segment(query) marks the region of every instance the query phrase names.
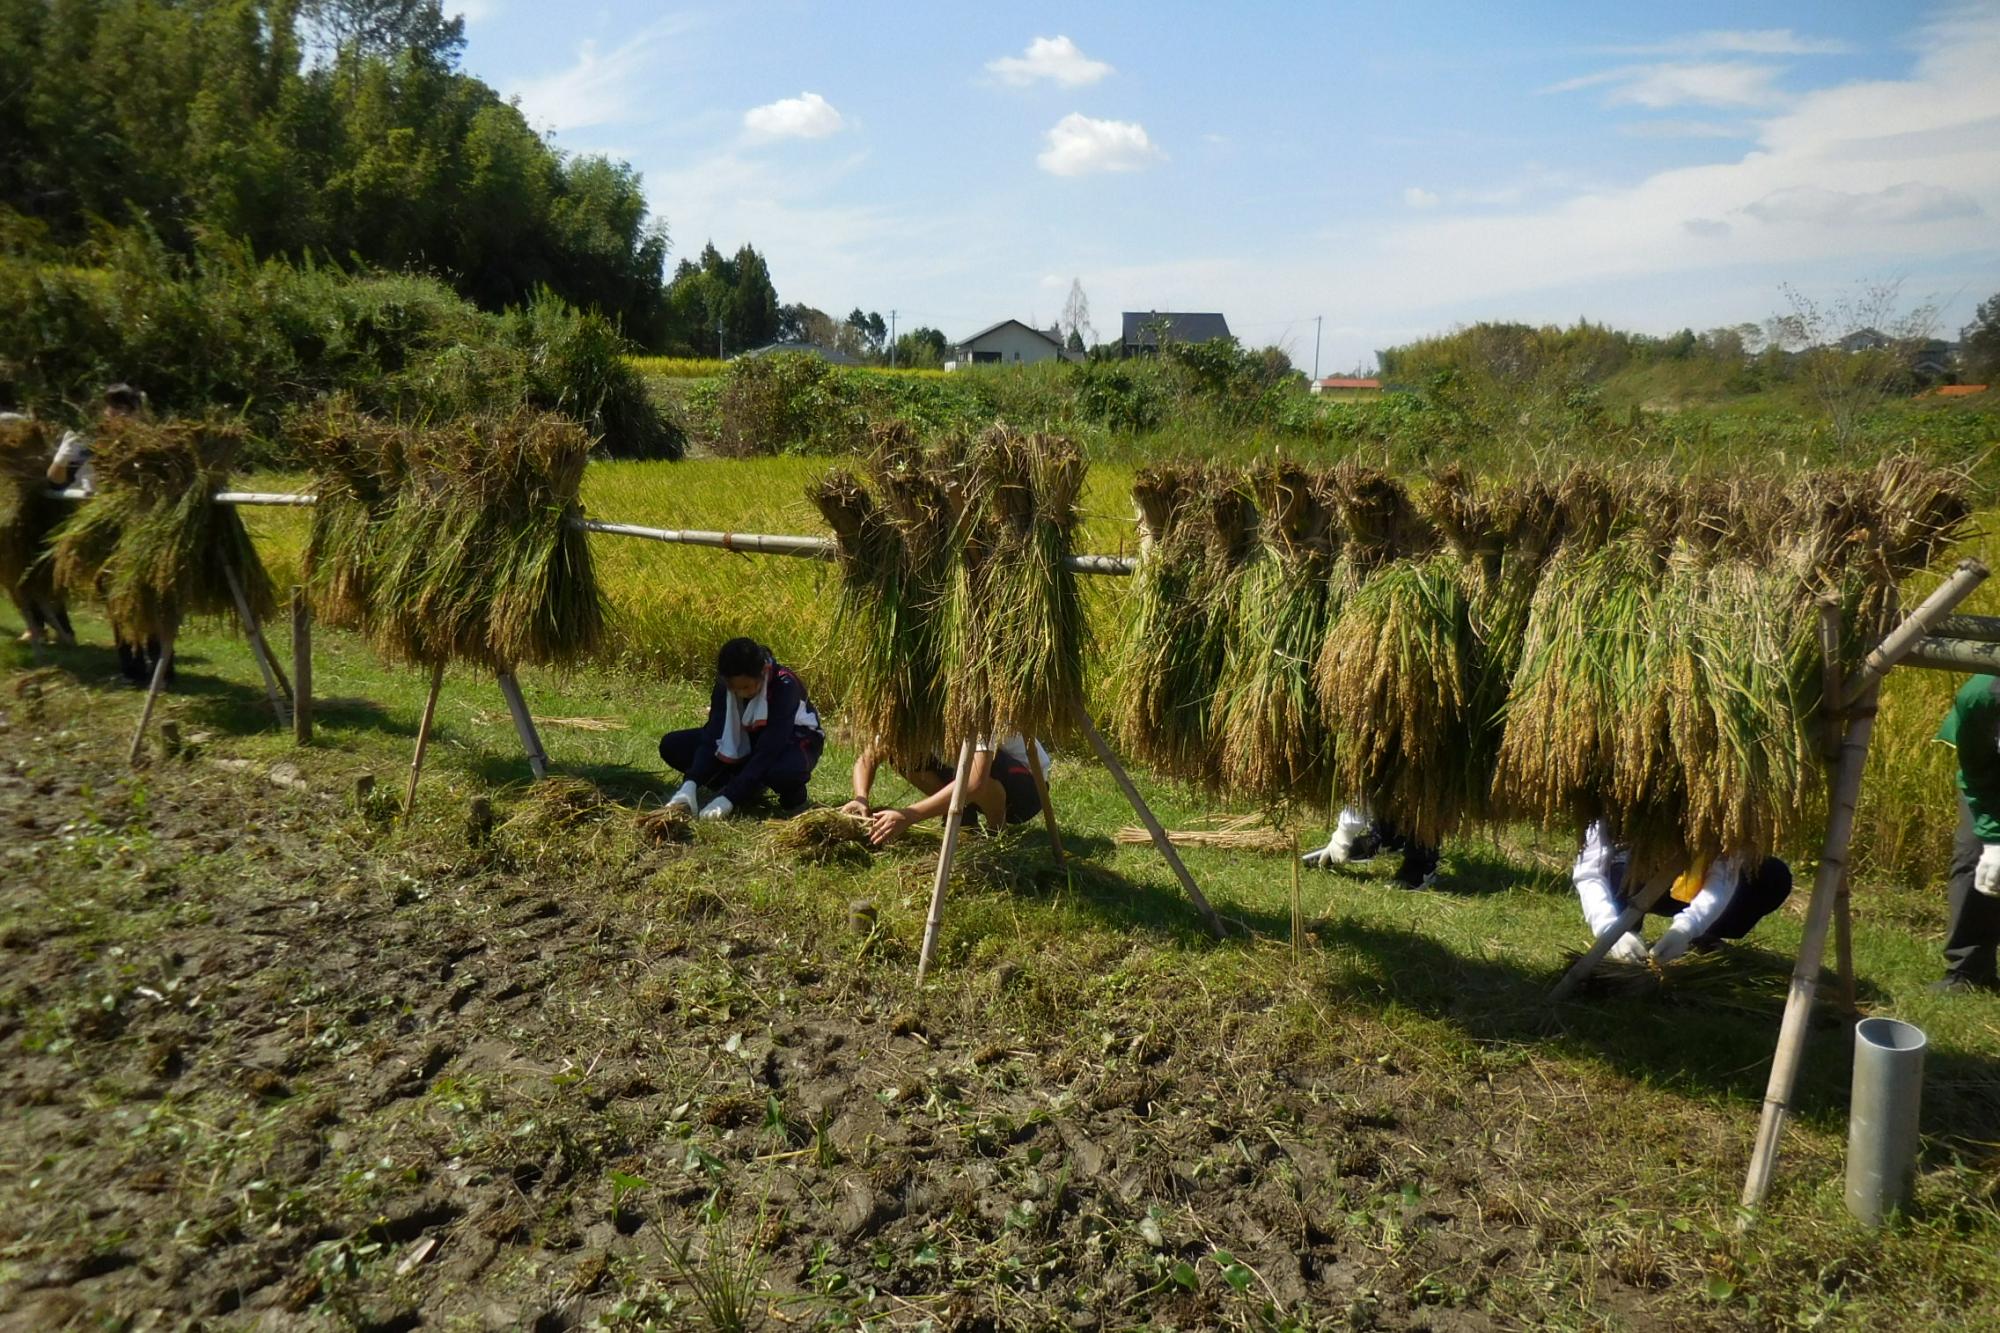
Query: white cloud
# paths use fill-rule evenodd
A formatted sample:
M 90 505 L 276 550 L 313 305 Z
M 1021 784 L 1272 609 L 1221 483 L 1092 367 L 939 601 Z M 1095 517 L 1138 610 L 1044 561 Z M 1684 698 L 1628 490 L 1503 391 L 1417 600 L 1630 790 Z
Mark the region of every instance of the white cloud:
M 1737 62 L 1670 62 L 1619 67 L 1567 80 L 1542 90 L 1547 93 L 1566 93 L 1594 87 L 1608 88 L 1607 105 L 1629 104 L 1656 110 L 1685 105 L 1738 108 L 1768 106 L 1781 100 L 1784 95 L 1773 83 L 1783 70 L 1778 66 Z
M 1440 201 L 1440 196 L 1435 192 L 1416 186 L 1405 187 L 1402 193 L 1402 199 L 1406 206 L 1415 209 L 1427 209 L 1435 207 Z
M 1755 136 L 1755 126 L 1707 120 L 1667 118 L 1663 119 L 1629 122 L 1619 126 L 1619 132 L 1628 137 L 1647 139 L 1749 139 Z
M 646 101 L 640 81 L 641 75 L 655 77 L 660 73 L 668 42 L 695 26 L 690 18 L 674 17 L 660 21 L 635 34 L 603 55 L 594 39 L 580 43 L 575 61 L 565 69 L 515 82 L 504 90 L 519 103 L 522 113 L 536 128 L 561 132 L 608 124 L 627 123 L 641 114 Z
M 743 116 L 744 127 L 754 136 L 765 139 L 795 138 L 818 139 L 837 133 L 845 124 L 840 112 L 818 93 L 808 91 L 795 98 L 787 98 L 750 109 Z
M 1041 169 L 1057 176 L 1074 176 L 1098 172 L 1122 172 L 1138 170 L 1165 157 L 1139 123 L 1092 118 L 1071 112 L 1046 133 L 1046 147 L 1036 158 Z
M 1801 36 L 1788 28 L 1779 29 L 1711 30 L 1679 36 L 1656 44 L 1598 48 L 1606 54 L 1631 55 L 1687 55 L 1738 54 L 1790 56 L 1845 54 L 1855 49 L 1843 40 Z
M 1689 234 L 1700 237 L 1721 237 L 1729 235 L 1733 229 L 1729 223 L 1720 219 L 1702 218 L 1691 218 L 1683 221 L 1681 225 L 1683 230 Z
M 1069 37 L 1059 35 L 1053 38 L 1037 37 L 1031 41 L 1022 56 L 1002 57 L 989 62 L 985 68 L 1003 82 L 1013 86 L 1026 86 L 1046 79 L 1065 87 L 1080 87 L 1096 83 L 1114 71 L 1108 63 L 1087 58 Z
M 1872 192 L 1850 192 L 1809 185 L 1793 186 L 1777 190 L 1744 206 L 1740 211 L 1766 223 L 1804 222 L 1822 225 L 1843 225 L 1856 223 L 1915 224 L 1981 216 L 1982 210 L 1977 201 L 1961 191 L 1907 180 Z

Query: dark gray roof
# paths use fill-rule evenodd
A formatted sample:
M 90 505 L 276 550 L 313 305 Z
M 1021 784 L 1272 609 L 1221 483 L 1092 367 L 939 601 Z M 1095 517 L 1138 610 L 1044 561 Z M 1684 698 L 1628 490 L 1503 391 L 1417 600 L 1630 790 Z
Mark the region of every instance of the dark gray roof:
M 1063 347 L 1062 340 L 1049 334 L 1046 330 L 1037 329 L 1025 322 L 1010 318 L 995 323 L 967 337 L 955 345 L 959 347 L 966 347 L 986 336 L 1010 324 L 1015 324 L 1053 344 L 1060 351 Z
M 1197 343 L 1231 336 L 1225 317 L 1219 312 L 1141 312 L 1127 311 L 1122 313 L 1122 343 L 1127 346 L 1156 346 L 1158 340 L 1154 330 L 1147 326 L 1164 323 L 1171 341 Z
M 779 341 L 748 350 L 740 355 L 751 357 L 761 357 L 778 353 L 802 353 L 815 355 L 832 364 L 846 366 L 854 366 L 863 364 L 860 359 L 838 349 L 804 341 Z

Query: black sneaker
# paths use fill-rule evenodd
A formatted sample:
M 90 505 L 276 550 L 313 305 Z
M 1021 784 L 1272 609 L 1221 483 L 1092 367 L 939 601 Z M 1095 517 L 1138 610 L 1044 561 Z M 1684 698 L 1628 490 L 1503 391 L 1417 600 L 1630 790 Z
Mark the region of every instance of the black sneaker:
M 793 796 L 776 796 L 779 817 L 787 819 L 792 818 L 804 812 L 812 807 L 812 802 L 808 793 L 803 789 Z
M 1392 881 L 1396 886 L 1407 890 L 1418 891 L 1430 888 L 1437 877 L 1439 856 L 1434 850 L 1413 846 L 1404 851 L 1401 861 Z
M 1979 978 L 1952 971 L 1940 980 L 1931 984 L 1927 989 L 1930 994 L 1945 995 L 1971 993 L 2000 993 L 2000 982 L 1992 978 Z

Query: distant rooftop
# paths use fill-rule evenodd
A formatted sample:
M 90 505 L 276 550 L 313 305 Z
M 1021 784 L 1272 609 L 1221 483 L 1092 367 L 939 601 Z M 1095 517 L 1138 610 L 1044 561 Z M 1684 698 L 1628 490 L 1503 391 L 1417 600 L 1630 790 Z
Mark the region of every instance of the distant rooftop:
M 1185 312 L 1127 311 L 1122 313 L 1122 343 L 1127 347 L 1158 347 L 1158 329 L 1164 328 L 1170 342 L 1198 343 L 1231 336 L 1225 317 L 1218 312 Z
M 1379 390 L 1382 386 L 1380 379 L 1369 377 L 1329 376 L 1314 382 L 1314 387 L 1320 389 Z

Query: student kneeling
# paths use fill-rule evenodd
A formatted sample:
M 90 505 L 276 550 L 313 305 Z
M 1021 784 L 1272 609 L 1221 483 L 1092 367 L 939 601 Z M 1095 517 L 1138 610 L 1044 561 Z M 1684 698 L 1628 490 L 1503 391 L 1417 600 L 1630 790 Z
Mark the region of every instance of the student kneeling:
M 1768 857 L 1754 867 L 1744 867 L 1737 857 L 1723 857 L 1683 874 L 1648 910 L 1673 919 L 1649 952 L 1637 931 L 1625 933 L 1611 948 L 1608 956 L 1632 964 L 1650 959 L 1663 964 L 1683 956 L 1691 947 L 1707 949 L 1722 940 L 1743 938 L 1763 918 L 1779 908 L 1790 894 L 1793 881 L 1790 867 L 1780 858 Z M 1629 885 L 1630 851 L 1614 846 L 1602 821 L 1591 824 L 1571 873 L 1585 920 L 1596 939 L 1616 924 L 1638 887 Z
M 996 746 L 985 740 L 978 741 L 965 778 L 967 793 L 965 808 L 969 817 L 984 816 L 990 829 L 996 833 L 1009 824 L 1030 822 L 1040 810 L 1040 796 L 1028 763 L 1026 743 L 1020 733 L 1008 733 Z M 947 813 L 959 776 L 937 756 L 929 756 L 921 766 L 898 773 L 924 796 L 908 807 L 872 810 L 868 800 L 881 759 L 877 747 L 871 745 L 858 756 L 852 773 L 854 798 L 841 808 L 844 812 L 868 819 L 870 844 L 885 846 L 901 837 L 913 825 Z M 1047 752 L 1037 742 L 1037 757 L 1046 776 L 1051 764 Z
M 798 677 L 752 639 L 738 637 L 724 644 L 717 655 L 717 677 L 705 726 L 666 733 L 658 749 L 664 762 L 684 775 L 684 784 L 667 802 L 692 813 L 697 809 L 701 787 L 720 790 L 699 812 L 702 818 L 723 818 L 770 789 L 784 814 L 796 813 L 808 804 L 807 782 L 825 746 L 820 722 Z

